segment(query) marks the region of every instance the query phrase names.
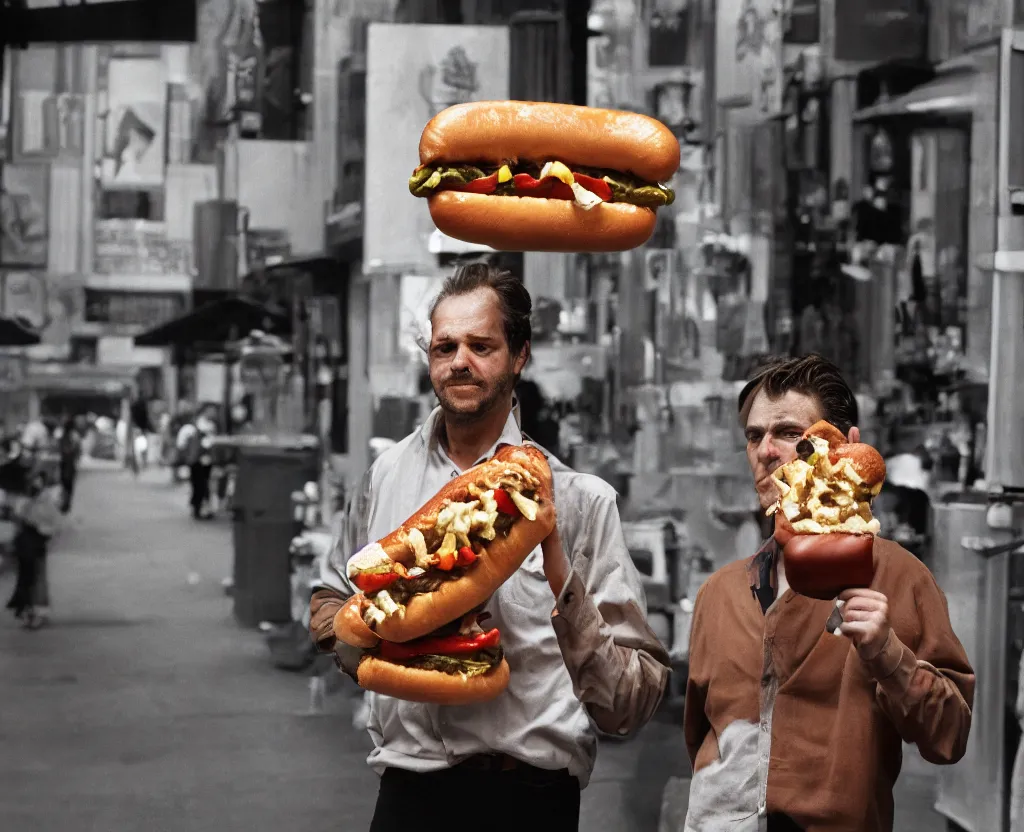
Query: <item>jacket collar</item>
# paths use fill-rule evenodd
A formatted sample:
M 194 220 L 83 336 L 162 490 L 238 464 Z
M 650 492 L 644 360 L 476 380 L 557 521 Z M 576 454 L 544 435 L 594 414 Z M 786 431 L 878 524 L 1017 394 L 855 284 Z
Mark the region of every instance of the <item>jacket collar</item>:
M 759 601 L 763 612 L 767 610 L 775 600 L 777 589 L 776 583 L 777 579 L 775 568 L 780 550 L 773 535 L 763 542 L 759 550 L 747 563 L 747 573 L 752 596 Z

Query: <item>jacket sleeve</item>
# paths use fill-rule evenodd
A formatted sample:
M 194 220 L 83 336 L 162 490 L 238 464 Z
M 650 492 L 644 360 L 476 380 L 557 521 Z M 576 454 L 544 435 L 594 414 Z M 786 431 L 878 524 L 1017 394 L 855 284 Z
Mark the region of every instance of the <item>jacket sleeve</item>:
M 626 736 L 640 729 L 656 712 L 669 676 L 669 655 L 647 623 L 645 592 L 627 549 L 617 509 L 615 491 L 595 477 L 593 488 L 575 488 L 556 500 L 560 535 L 570 559 L 571 571 L 556 604 L 552 622 L 576 696 L 583 703 L 598 729 L 610 735 Z
M 694 604 L 691 628 L 688 675 L 684 703 L 684 738 L 692 770 L 696 765 L 697 755 L 711 727 L 705 709 L 708 690 L 706 655 L 704 645 L 705 629 L 703 600 L 706 584 L 698 591 Z
M 965 651 L 952 629 L 946 599 L 932 575 L 926 572 L 926 577 L 914 584 L 912 596 L 920 636 L 914 650 L 902 642 L 893 628 L 879 656 L 867 664 L 877 684 L 877 703 L 893 722 L 904 741 L 916 744 L 924 759 L 934 764 L 952 764 L 960 760 L 965 753 L 971 724 L 975 676 Z
M 310 635 L 319 650 L 326 653 L 334 653 L 336 662 L 340 668 L 354 678 L 362 651 L 337 641 L 333 629 L 334 618 L 347 599 L 358 592 L 347 577 L 346 565 L 350 556 L 367 543 L 369 510 L 371 498 L 372 466 L 364 476 L 358 488 L 349 498 L 344 509 L 336 515 L 333 521 L 332 542 L 328 556 L 322 560 L 319 579 L 314 581 L 310 607 Z

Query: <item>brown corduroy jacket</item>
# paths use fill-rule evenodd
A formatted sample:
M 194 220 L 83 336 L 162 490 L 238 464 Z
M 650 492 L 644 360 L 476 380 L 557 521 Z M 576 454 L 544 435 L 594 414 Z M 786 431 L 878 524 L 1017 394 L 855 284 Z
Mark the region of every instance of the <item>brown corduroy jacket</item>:
M 975 677 L 962 646 L 952 630 L 946 600 L 931 573 L 917 558 L 892 541 L 875 539 L 876 574 L 871 588 L 888 596 L 892 635 L 879 656 L 869 664 L 861 659 L 849 639 L 825 631 L 834 604 L 786 592 L 763 611 L 758 596 L 768 560 L 779 556 L 776 544 L 770 539 L 753 558 L 735 562 L 713 574 L 698 594 L 694 610 L 685 712 L 685 738 L 694 771 L 686 830 L 757 830 L 768 814 L 783 813 L 808 832 L 891 832 L 893 824 L 893 787 L 902 765 L 902 742 L 916 743 L 924 759 L 936 764 L 953 764 L 964 755 L 970 727 Z

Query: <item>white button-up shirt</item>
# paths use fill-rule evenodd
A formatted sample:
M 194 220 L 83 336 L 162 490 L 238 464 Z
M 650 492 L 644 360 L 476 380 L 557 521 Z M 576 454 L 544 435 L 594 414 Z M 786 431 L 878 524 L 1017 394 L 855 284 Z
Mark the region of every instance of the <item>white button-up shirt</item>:
M 415 703 L 373 694 L 368 728 L 375 747 L 367 761 L 380 774 L 387 766 L 423 772 L 448 768 L 475 754 L 502 753 L 546 770 L 567 769 L 586 786 L 596 758 L 597 729 L 621 736 L 639 729 L 655 712 L 668 680 L 668 654 L 647 624 L 644 591 L 622 535 L 614 488 L 595 476 L 576 473 L 550 456 L 558 530 L 573 569 L 556 603 L 544 574 L 541 548 L 532 552 L 518 571 L 490 599 L 485 609 L 493 616 L 487 623 L 499 629 L 512 678 L 505 692 L 491 702 L 467 706 L 443 706 Z M 323 568 L 319 585 L 347 597 L 357 592 L 347 579 L 346 560 L 369 541 L 380 539 L 398 527 L 459 471 L 438 440 L 444 423 L 438 407 L 421 428 L 381 455 L 364 477 L 362 486 L 336 520 L 335 545 Z M 479 461 L 489 458 L 501 444 L 523 445 L 524 438 L 513 410 L 496 445 Z M 353 673 L 361 651 L 355 651 L 349 669 Z

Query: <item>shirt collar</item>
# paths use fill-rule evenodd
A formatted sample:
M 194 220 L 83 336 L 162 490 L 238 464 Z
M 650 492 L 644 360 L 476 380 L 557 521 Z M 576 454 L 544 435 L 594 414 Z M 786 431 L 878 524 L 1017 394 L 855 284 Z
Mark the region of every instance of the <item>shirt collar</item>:
M 523 436 L 520 425 L 520 407 L 518 399 L 513 397 L 512 408 L 501 433 L 498 439 L 484 455 L 480 457 L 476 464 L 490 458 L 495 453 L 498 446 L 506 444 L 519 446 L 523 444 Z M 426 420 L 420 431 L 420 438 L 428 452 L 444 452 L 440 442 L 440 434 L 444 424 L 440 406 L 436 406 Z
M 748 578 L 751 592 L 754 598 L 759 601 L 764 613 L 774 600 L 777 592 L 775 567 L 780 550 L 773 535 L 763 542 L 759 550 L 749 561 L 747 567 Z

